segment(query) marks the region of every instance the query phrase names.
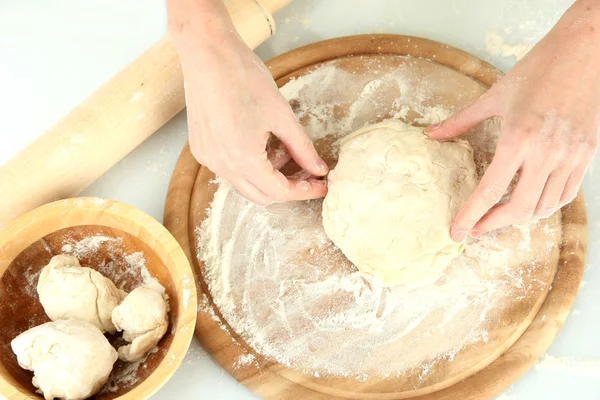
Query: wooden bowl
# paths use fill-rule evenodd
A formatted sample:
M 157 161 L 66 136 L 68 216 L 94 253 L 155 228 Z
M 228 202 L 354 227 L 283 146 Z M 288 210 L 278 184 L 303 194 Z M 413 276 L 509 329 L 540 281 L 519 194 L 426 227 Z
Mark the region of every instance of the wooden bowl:
M 92 198 L 76 198 L 51 203 L 27 213 L 10 224 L 0 235 L 0 397 L 12 400 L 40 398 L 31 382 L 33 373 L 20 368 L 10 346 L 11 339 L 30 328 L 49 321 L 38 299 L 36 288 L 38 274 L 54 255 L 66 253 L 76 255 L 82 265 L 98 270 L 113 281 L 118 287 L 127 291 L 155 279 L 163 286 L 168 297 L 170 326 L 154 352 L 139 364 L 117 361 L 109 381 L 93 399 L 145 399 L 157 391 L 173 374 L 181 362 L 190 344 L 196 320 L 197 298 L 191 267 L 183 251 L 173 237 L 162 225 L 146 214 L 130 206 L 115 201 Z M 120 340 L 116 334 L 110 341 L 116 346 Z

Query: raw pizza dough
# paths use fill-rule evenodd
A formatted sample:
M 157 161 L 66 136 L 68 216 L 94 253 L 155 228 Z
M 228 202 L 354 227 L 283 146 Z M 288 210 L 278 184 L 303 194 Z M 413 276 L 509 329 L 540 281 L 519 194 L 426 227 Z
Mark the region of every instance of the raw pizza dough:
M 112 311 L 121 301 L 125 293 L 117 289 L 113 282 L 95 270 L 85 267 L 81 267 L 77 258 L 67 255 L 57 255 L 51 259 L 50 263 L 42 270 L 38 282 L 37 289 L 40 301 L 46 313 L 53 321 L 72 318 L 85 321 L 95 326 L 103 332 L 115 333 L 115 327 L 111 320 Z
M 34 372 L 33 385 L 42 391 L 46 399 L 60 398 L 65 399 L 85 399 L 97 392 L 106 382 L 118 357 L 117 353 L 102 333 L 94 326 L 86 322 L 72 319 L 67 319 L 43 324 L 28 330 L 12 340 L 11 346 L 21 367 Z
M 462 252 L 464 244 L 451 241 L 449 230 L 453 219 L 477 185 L 476 169 L 471 146 L 463 140 L 441 142 L 430 139 L 420 129 L 395 120 L 387 120 L 359 130 L 342 139 L 338 163 L 329 175 L 329 190 L 323 204 L 323 225 L 328 236 L 360 271 L 380 278 L 385 285 L 420 285 L 434 282 L 450 262 Z
M 123 338 L 132 344 L 118 348 L 119 359 L 126 361 L 135 361 L 140 359 L 159 342 L 166 332 L 168 326 L 167 309 L 167 304 L 161 294 L 147 287 L 138 287 L 128 294 L 121 304 L 114 309 L 112 315 L 112 320 L 118 331 L 123 331 Z

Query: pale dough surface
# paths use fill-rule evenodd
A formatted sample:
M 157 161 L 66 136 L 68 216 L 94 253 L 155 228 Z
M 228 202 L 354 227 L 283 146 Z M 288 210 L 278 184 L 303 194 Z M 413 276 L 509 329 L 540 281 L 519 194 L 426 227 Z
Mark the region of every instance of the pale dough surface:
M 112 319 L 114 325 L 118 331 L 123 331 L 123 338 L 132 344 L 118 348 L 119 358 L 125 361 L 135 361 L 140 359 L 159 342 L 166 332 L 168 326 L 167 309 L 167 304 L 161 294 L 156 291 L 146 287 L 138 287 L 128 294 L 120 305 L 113 310 Z
M 83 321 L 68 319 L 43 324 L 28 330 L 12 340 L 11 346 L 21 367 L 34 372 L 33 385 L 42 391 L 46 399 L 62 398 L 67 399 L 85 399 L 97 392 L 107 380 L 115 362 L 118 357 L 117 353 L 97 327 Z
M 471 146 L 463 140 L 441 142 L 430 139 L 420 129 L 395 120 L 387 120 L 380 123 L 363 128 L 342 139 L 338 163 L 329 175 L 329 190 L 323 204 L 323 226 L 328 236 L 360 271 L 380 278 L 385 285 L 420 285 L 434 282 L 450 262 L 462 252 L 463 244 L 452 241 L 449 233 L 451 222 L 477 185 L 476 169 Z
M 85 267 L 81 267 L 77 258 L 67 255 L 57 255 L 52 258 L 50 262 L 42 271 L 39 278 L 37 288 L 40 301 L 46 313 L 53 321 L 72 318 L 85 321 L 95 326 L 103 332 L 115 333 L 115 327 L 111 320 L 112 311 L 121 301 L 125 293 L 117 289 L 112 281 L 93 269 Z

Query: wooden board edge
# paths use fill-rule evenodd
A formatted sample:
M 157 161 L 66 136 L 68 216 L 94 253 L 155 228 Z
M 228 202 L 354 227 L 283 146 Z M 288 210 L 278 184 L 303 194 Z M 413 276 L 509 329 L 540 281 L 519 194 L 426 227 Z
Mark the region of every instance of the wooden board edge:
M 583 192 L 581 188 L 574 202 L 562 208 L 563 227 L 559 263 L 552 287 L 539 311 L 529 326 L 517 341 L 501 356 L 478 373 L 450 387 L 426 396 L 416 397 L 411 400 L 453 400 L 458 398 L 462 400 L 488 400 L 500 394 L 527 372 L 545 353 L 554 340 L 564 323 L 574 302 L 579 289 L 584 270 L 587 246 L 587 217 Z
M 461 399 L 488 399 L 500 393 L 527 371 L 547 350 L 565 321 L 577 293 L 583 272 L 587 242 L 587 231 L 575 230 L 576 226 L 586 225 L 585 203 L 581 191 L 575 201 L 563 209 L 563 218 L 569 218 L 567 226 L 563 226 L 563 244 L 557 273 L 553 287 L 531 324 L 512 346 L 495 361 L 478 373 L 452 386 L 430 394 L 411 398 L 415 400 L 450 400 L 462 395 Z M 267 65 L 275 80 L 285 81 L 286 77 L 296 70 L 344 56 L 375 53 L 404 55 L 430 59 L 468 75 L 489 87 L 502 76 L 502 72 L 489 64 L 461 50 L 431 40 L 408 36 L 378 34 L 351 36 L 323 41 L 299 48 L 272 59 Z M 237 368 L 230 363 L 231 353 L 226 357 L 217 349 L 213 348 L 202 338 L 206 328 L 212 326 L 221 329 L 215 318 L 205 311 L 198 311 L 196 335 L 206 350 L 235 378 L 257 394 L 269 398 L 286 399 L 309 398 L 318 400 L 336 398 L 312 390 L 271 371 L 249 366 Z M 165 203 L 164 224 L 181 245 L 197 273 L 199 269 L 198 262 L 193 255 L 195 243 L 190 243 L 189 236 L 194 230 L 194 226 L 190 226 L 190 208 L 193 188 L 200 166 L 194 159 L 186 143 L 174 171 Z M 235 343 L 235 356 L 254 355 L 252 351 Z M 545 315 L 555 311 L 559 312 L 553 322 L 545 321 Z M 199 303 L 205 294 L 197 284 Z M 522 349 L 530 350 L 530 356 L 523 360 Z M 313 56 L 315 49 L 323 49 L 323 55 Z M 449 58 L 450 54 L 459 54 L 458 62 Z M 531 353 L 532 342 L 539 347 L 535 353 Z M 540 330 L 544 332 L 543 340 L 536 336 Z M 272 386 L 269 390 L 263 389 L 266 382 Z M 275 386 L 270 378 L 275 378 L 280 381 Z M 499 374 L 504 376 L 500 379 L 488 375 Z M 566 250 L 569 244 L 574 245 L 574 250 Z M 288 392 L 293 386 L 294 394 Z M 233 335 L 228 333 L 234 343 Z
M 460 49 L 433 40 L 412 36 L 389 34 L 364 34 L 330 39 L 300 47 L 276 57 L 265 63 L 275 80 L 285 81 L 288 76 L 298 70 L 338 58 L 355 55 L 380 54 L 390 54 L 415 57 L 431 60 L 456 70 L 488 86 L 492 86 L 503 74 L 500 70 L 488 63 Z

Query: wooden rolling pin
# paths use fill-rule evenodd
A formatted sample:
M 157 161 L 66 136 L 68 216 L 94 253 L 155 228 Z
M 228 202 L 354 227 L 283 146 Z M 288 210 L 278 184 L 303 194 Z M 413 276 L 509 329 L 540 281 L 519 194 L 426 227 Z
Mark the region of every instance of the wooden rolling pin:
M 41 205 L 59 199 L 75 196 L 129 153 L 185 107 L 183 78 L 177 54 L 170 39 L 164 37 L 96 91 L 48 131 L 42 135 L 0 169 L 0 229 L 22 214 Z M 255 48 L 274 33 L 275 27 L 272 14 L 292 0 L 229 0 L 226 4 L 234 24 L 240 35 L 251 48 Z

